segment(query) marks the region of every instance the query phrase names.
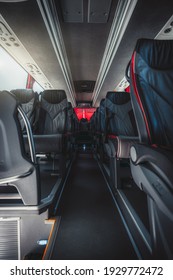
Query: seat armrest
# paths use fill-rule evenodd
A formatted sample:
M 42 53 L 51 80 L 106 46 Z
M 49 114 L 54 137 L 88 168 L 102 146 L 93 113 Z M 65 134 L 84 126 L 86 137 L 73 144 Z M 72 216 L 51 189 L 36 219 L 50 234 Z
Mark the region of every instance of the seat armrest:
M 145 164 L 150 166 L 157 175 L 161 178 L 167 183 L 171 190 L 173 190 L 173 150 L 168 150 L 163 148 L 152 146 L 150 146 L 146 144 L 142 144 L 136 143 L 131 146 L 130 152 L 130 156 L 131 160 L 134 165 Z
M 62 152 L 63 144 L 63 135 L 61 134 L 53 134 L 51 135 L 33 135 L 33 139 L 34 141 L 36 154 L 39 153 L 60 153 Z M 26 152 L 29 152 L 28 140 L 26 135 L 24 135 L 24 139 L 25 147 Z
M 111 155 L 112 157 L 116 157 L 120 159 L 127 158 L 131 157 L 130 156 L 130 148 L 134 143 L 138 143 L 139 142 L 139 138 L 134 136 L 135 137 L 127 136 L 118 136 L 112 137 L 111 135 L 110 139 L 108 135 L 108 144 L 110 147 Z

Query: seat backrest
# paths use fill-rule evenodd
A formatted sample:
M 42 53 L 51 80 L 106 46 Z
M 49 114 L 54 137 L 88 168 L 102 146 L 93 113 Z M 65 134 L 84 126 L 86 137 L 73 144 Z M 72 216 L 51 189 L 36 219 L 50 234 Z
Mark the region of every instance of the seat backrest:
M 95 112 L 95 129 L 97 133 L 98 131 L 98 120 L 99 112 L 98 114 L 99 110 L 99 108 L 98 106 Z
M 0 185 L 4 184 L 7 189 L 10 184 L 16 187 L 20 194 L 22 199 L 26 205 L 37 205 L 40 200 L 40 190 L 39 185 L 38 174 L 36 166 L 26 157 L 24 147 L 23 136 L 18 117 L 17 104 L 16 98 L 11 93 L 3 90 L 0 94 L 0 164 Z
M 92 133 L 95 133 L 95 125 L 96 117 L 96 113 L 95 111 L 90 119 L 89 124 L 89 128 Z
M 58 90 L 54 89 L 56 90 L 46 90 L 41 93 L 41 102 L 40 107 L 39 122 L 38 126 L 39 130 L 39 134 L 55 134 L 59 133 L 62 134 L 66 131 L 67 111 L 68 103 L 65 91 L 63 90 Z
M 133 112 L 130 98 L 130 94 L 127 92 L 108 92 L 106 96 L 105 102 L 106 110 L 106 120 L 107 134 L 112 134 L 118 136 L 120 135 L 125 136 L 136 136 L 137 132 L 135 120 Z
M 72 132 L 70 133 L 74 132 L 74 112 L 71 102 L 68 102 L 67 113 L 67 123 L 66 121 L 67 125 L 67 129 L 66 127 L 67 132 Z
M 173 127 L 172 123 L 173 117 L 173 40 L 165 40 L 139 39 L 134 50 L 131 61 L 130 72 L 131 96 L 139 134 L 141 142 L 160 145 L 163 146 L 173 146 Z
M 80 121 L 80 131 L 84 131 L 82 132 L 86 131 L 85 132 L 89 130 L 89 126 L 88 121 L 86 118 L 82 118 Z
M 74 110 L 73 118 L 74 128 L 74 132 L 78 132 L 79 130 L 79 121 L 77 116 Z
M 100 102 L 100 106 L 98 107 L 97 114 L 97 131 L 101 133 L 104 133 L 105 129 L 106 120 L 105 107 L 105 99 L 102 99 Z
M 30 122 L 32 129 L 33 127 L 36 115 L 36 107 L 38 100 L 38 94 L 31 89 L 14 89 L 16 90 L 11 90 L 12 94 L 14 94 L 17 100 L 21 106 Z M 21 124 L 22 131 L 25 131 L 25 125 L 23 120 L 21 116 L 19 115 L 20 124 Z

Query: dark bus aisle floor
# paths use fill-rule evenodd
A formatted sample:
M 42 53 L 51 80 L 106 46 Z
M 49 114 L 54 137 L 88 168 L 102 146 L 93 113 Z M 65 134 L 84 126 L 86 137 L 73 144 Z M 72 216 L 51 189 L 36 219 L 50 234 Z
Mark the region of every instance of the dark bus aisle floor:
M 103 259 L 107 260 L 116 259 L 138 259 L 134 251 L 134 250 L 113 200 L 96 160 L 94 159 L 92 154 L 85 154 L 79 153 L 76 158 L 71 170 L 57 213 L 58 216 L 61 216 L 61 220 L 54 247 L 51 257 L 51 259 L 70 260 L 80 259 L 87 260 L 99 260 Z

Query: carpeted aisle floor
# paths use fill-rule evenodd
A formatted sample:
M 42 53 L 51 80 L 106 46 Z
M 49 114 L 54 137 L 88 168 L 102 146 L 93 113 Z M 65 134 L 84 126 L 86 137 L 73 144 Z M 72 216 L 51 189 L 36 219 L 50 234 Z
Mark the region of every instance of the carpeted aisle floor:
M 68 259 L 70 260 L 77 259 L 136 259 L 137 258 L 121 220 L 118 212 L 115 206 L 104 179 L 95 159 L 94 160 L 90 154 L 79 154 L 74 163 L 63 194 L 57 214 L 61 216 L 61 221 L 54 248 L 51 259 Z

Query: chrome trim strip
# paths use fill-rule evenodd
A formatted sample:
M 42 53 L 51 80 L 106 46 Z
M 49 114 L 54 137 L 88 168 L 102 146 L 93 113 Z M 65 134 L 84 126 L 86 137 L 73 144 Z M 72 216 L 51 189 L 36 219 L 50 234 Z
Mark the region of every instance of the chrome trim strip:
M 26 172 L 20 175 L 16 175 L 11 177 L 3 178 L 0 179 L 0 185 L 3 184 L 14 182 L 21 178 L 23 178 L 29 176 L 33 171 L 33 169 L 31 169 Z
M 37 0 L 38 5 L 42 16 L 46 27 L 50 38 L 56 55 L 59 63 L 66 82 L 69 92 L 71 99 L 72 105 L 76 107 L 75 96 L 75 91 L 71 72 L 67 56 L 64 42 L 61 29 L 60 24 L 56 10 L 55 4 L 54 0 L 46 1 L 48 0 Z
M 113 61 L 124 34 L 127 26 L 134 10 L 138 0 L 119 0 L 115 13 L 114 18 L 111 29 L 109 35 L 105 50 L 101 64 L 98 76 L 96 82 L 92 98 L 93 102 L 93 106 L 95 106 L 102 87 L 107 75 Z
M 37 160 L 36 162 L 35 148 L 32 132 L 30 123 L 24 111 L 20 105 L 18 105 L 18 111 L 22 118 L 24 122 L 26 129 L 28 138 L 30 153 L 32 162 L 35 164 L 36 164 Z

